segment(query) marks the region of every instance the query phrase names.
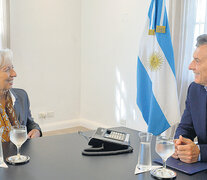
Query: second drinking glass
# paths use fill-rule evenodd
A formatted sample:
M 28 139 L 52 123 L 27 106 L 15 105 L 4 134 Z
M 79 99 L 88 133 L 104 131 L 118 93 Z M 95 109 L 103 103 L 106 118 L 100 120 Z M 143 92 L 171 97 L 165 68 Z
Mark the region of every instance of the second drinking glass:
M 152 175 L 160 179 L 165 178 L 172 178 L 176 177 L 176 173 L 175 172 L 171 170 L 166 168 L 166 162 L 169 157 L 175 152 L 175 148 L 174 144 L 173 139 L 174 138 L 170 137 L 160 135 L 156 137 L 156 145 L 155 149 L 158 155 L 162 158 L 163 162 L 163 167 L 153 170 L 151 172 Z

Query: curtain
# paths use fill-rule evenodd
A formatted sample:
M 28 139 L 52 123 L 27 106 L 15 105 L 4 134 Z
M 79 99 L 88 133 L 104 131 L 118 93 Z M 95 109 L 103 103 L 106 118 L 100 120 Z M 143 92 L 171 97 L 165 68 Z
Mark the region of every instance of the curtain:
M 192 72 L 188 70 L 188 67 L 193 58 L 193 52 L 195 48 L 193 43 L 194 39 L 194 33 L 196 18 L 196 9 L 197 4 L 195 0 L 170 0 L 169 3 L 169 22 L 171 30 L 172 44 L 173 44 L 174 52 L 175 63 L 176 73 L 177 85 L 180 108 L 181 115 L 182 115 L 185 107 L 185 103 L 187 92 L 188 87 L 191 82 L 192 82 L 194 78 Z
M 10 46 L 10 23 L 9 18 L 10 20 L 9 13 L 10 15 L 9 8 L 9 0 L 0 0 L 0 49 L 7 48 L 11 47 Z

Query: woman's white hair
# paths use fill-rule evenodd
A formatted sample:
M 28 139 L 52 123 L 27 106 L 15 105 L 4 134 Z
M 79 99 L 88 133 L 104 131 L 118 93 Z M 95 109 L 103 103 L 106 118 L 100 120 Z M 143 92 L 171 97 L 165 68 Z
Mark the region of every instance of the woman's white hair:
M 1 49 L 0 52 L 0 68 L 1 68 L 6 65 L 12 64 L 13 56 L 13 52 L 9 49 Z

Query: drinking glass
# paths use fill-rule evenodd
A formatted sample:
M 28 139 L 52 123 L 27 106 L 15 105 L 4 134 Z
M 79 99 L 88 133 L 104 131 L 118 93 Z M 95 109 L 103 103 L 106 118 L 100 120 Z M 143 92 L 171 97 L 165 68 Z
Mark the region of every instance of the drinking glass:
M 151 170 L 151 164 L 152 166 L 151 159 L 151 144 L 152 136 L 154 136 L 150 133 L 144 132 L 139 132 L 139 136 L 140 142 L 139 146 L 138 161 L 137 168 L 138 166 L 139 170 L 143 171 L 147 171 Z
M 175 152 L 175 148 L 174 144 L 173 139 L 172 137 L 162 136 L 164 135 L 160 135 L 156 137 L 156 145 L 155 149 L 158 155 L 162 158 L 163 162 L 163 167 L 153 170 L 151 172 L 152 175 L 158 178 L 172 178 L 176 177 L 176 173 L 175 172 L 171 170 L 166 168 L 166 162 L 169 157 Z
M 11 127 L 10 136 L 10 141 L 14 144 L 16 145 L 17 149 L 17 155 L 11 156 L 6 159 L 9 163 L 15 164 L 20 163 L 27 161 L 28 161 L 29 157 L 30 156 L 20 155 L 20 149 L 22 145 L 27 139 L 27 130 L 26 126 L 22 125 L 18 126 L 13 126 Z

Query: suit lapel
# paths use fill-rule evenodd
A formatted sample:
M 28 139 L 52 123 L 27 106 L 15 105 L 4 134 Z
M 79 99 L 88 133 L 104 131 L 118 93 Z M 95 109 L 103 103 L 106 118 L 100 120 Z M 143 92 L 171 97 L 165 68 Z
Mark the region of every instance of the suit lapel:
M 198 128 L 200 128 L 201 136 L 205 138 L 206 138 L 206 117 L 207 109 L 206 111 L 207 104 L 206 106 L 207 100 L 207 94 L 206 90 L 202 87 L 200 89 L 200 95 L 198 100 L 197 101 L 198 103 L 196 109 L 197 107 L 197 113 L 198 111 L 197 118 L 198 116 L 197 122 L 198 120 Z
M 16 99 L 14 103 L 14 108 L 16 115 L 16 116 L 20 122 L 20 111 L 19 106 L 20 108 L 19 104 L 19 100 L 18 97 L 12 88 L 10 91 L 15 98 Z

